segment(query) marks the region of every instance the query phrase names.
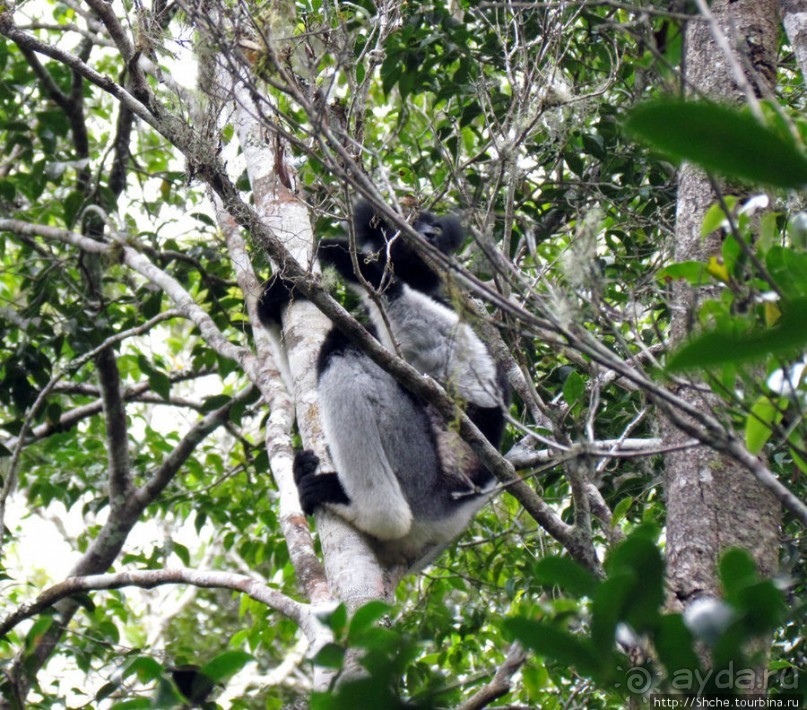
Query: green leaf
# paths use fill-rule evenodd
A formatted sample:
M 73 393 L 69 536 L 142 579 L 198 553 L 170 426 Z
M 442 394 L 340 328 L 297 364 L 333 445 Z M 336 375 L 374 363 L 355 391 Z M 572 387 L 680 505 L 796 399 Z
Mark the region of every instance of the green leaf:
M 736 548 L 726 550 L 719 563 L 719 573 L 722 585 L 727 597 L 738 593 L 742 589 L 757 582 L 758 578 L 755 563 L 747 551 Z
M 604 652 L 612 646 L 617 623 L 626 622 L 636 631 L 640 633 L 652 628 L 660 616 L 660 609 L 664 601 L 664 563 L 657 547 L 651 539 L 638 532 L 616 547 L 607 559 L 605 565 L 609 577 L 598 587 L 592 603 L 592 635 L 598 648 Z
M 207 226 L 214 227 L 215 223 L 210 216 L 199 212 L 195 212 L 190 215 L 191 218 L 195 219 L 203 224 Z
M 555 660 L 565 665 L 573 666 L 581 673 L 587 675 L 594 675 L 599 669 L 599 658 L 589 643 L 549 624 L 523 618 L 511 618 L 504 621 L 504 628 L 525 646 L 542 656 Z
M 618 502 L 614 508 L 612 516 L 611 527 L 614 528 L 624 519 L 628 511 L 636 501 L 636 499 L 632 497 L 625 497 Z
M 206 413 L 214 411 L 226 405 L 232 401 L 231 397 L 225 394 L 217 394 L 206 398 L 203 403 L 201 411 Z
M 66 196 L 62 205 L 64 212 L 64 220 L 67 227 L 72 228 L 75 224 L 76 219 L 80 211 L 85 206 L 86 196 L 83 192 L 73 191 Z
M 204 526 L 207 521 L 208 517 L 204 511 L 198 511 L 194 519 L 194 528 L 198 535 Z
M 711 206 L 707 211 L 703 219 L 701 230 L 701 236 L 706 236 L 721 227 L 721 226 L 726 220 L 726 214 L 719 202 Z
M 54 622 L 54 618 L 49 615 L 42 615 L 32 626 L 26 636 L 26 651 L 33 650 L 38 643 L 41 637 L 47 632 Z
M 143 683 L 147 683 L 154 680 L 162 675 L 164 669 L 163 665 L 158 662 L 153 658 L 145 656 L 139 656 L 127 665 L 123 671 L 122 677 L 126 678 L 135 673 L 139 681 Z
M 594 597 L 592 604 L 591 635 L 595 647 L 601 652 L 606 652 L 614 647 L 616 628 L 623 616 L 623 607 L 636 581 L 632 574 L 623 574 L 611 577 L 601 584 Z
M 807 183 L 807 159 L 795 143 L 782 137 L 749 115 L 725 106 L 703 102 L 688 102 L 677 100 L 664 100 L 637 106 L 624 124 L 627 131 L 677 161 L 687 160 L 700 166 L 708 171 L 753 182 L 788 188 L 799 188 Z
M 471 102 L 463 108 L 460 118 L 459 123 L 461 127 L 469 125 L 475 118 L 483 113 L 481 106 L 475 102 Z
M 140 369 L 142 373 L 146 374 L 147 376 L 154 372 L 154 368 L 153 367 L 146 356 L 141 353 L 137 353 L 137 362 Z
M 721 254 L 723 258 L 723 266 L 729 276 L 736 276 L 736 266 L 738 262 L 743 256 L 743 252 L 742 245 L 733 234 L 728 236 L 723 241 L 721 248 Z
M 344 604 L 340 604 L 335 608 L 321 611 L 317 613 L 319 620 L 337 634 L 342 633 L 347 626 L 347 610 Z
M 769 251 L 766 257 L 766 266 L 771 277 L 787 298 L 797 298 L 807 296 L 807 253 L 801 253 L 789 248 L 774 245 Z
M 774 429 L 781 421 L 788 403 L 787 399 L 783 397 L 772 399 L 766 396 L 761 396 L 753 405 L 746 421 L 745 430 L 745 437 L 746 445 L 750 453 L 758 454 L 762 449 L 769 439 Z
M 94 697 L 95 700 L 98 701 L 102 700 L 108 697 L 117 691 L 120 686 L 119 682 L 112 681 L 103 685 L 96 693 Z
M 161 289 L 148 293 L 147 297 L 142 301 L 139 309 L 142 316 L 147 319 L 152 318 L 158 314 L 160 310 L 161 300 L 164 292 Z
M 660 281 L 665 281 L 683 279 L 692 285 L 701 285 L 712 282 L 705 264 L 698 261 L 685 261 L 672 264 L 660 270 L 657 274 L 656 278 Z
M 391 607 L 386 603 L 379 601 L 371 601 L 360 608 L 356 611 L 350 621 L 348 638 L 352 641 L 369 629 L 380 619 L 390 613 Z
M 783 621 L 787 608 L 782 591 L 778 589 L 771 580 L 763 580 L 755 584 L 752 584 L 742 589 L 733 600 L 734 604 L 744 615 L 744 623 L 754 635 L 768 633 Z
M 6 180 L 0 180 L 0 198 L 1 198 L 11 203 L 15 198 L 16 192 L 16 188 L 13 182 Z
M 345 649 L 337 644 L 333 643 L 328 643 L 321 648 L 313 659 L 314 665 L 337 669 L 341 668 L 345 654 Z
M 154 707 L 151 700 L 147 698 L 141 698 L 143 699 L 126 700 L 111 706 L 110 710 L 150 710 Z
M 163 372 L 156 370 L 152 370 L 148 375 L 149 384 L 152 390 L 161 397 L 166 400 L 169 398 L 172 383 L 168 375 Z
M 584 396 L 586 387 L 585 380 L 577 371 L 572 371 L 563 383 L 563 392 L 564 398 L 569 406 L 573 406 Z
M 116 644 L 120 641 L 120 633 L 116 625 L 112 622 L 108 620 L 104 620 L 97 623 L 95 627 L 96 633 L 99 633 L 109 641 Z
M 190 557 L 190 553 L 187 547 L 181 544 L 174 540 L 172 544 L 172 549 L 173 553 L 177 555 L 185 566 L 190 566 L 191 562 Z
M 771 354 L 782 354 L 802 348 L 807 344 L 807 298 L 799 298 L 782 305 L 783 313 L 775 327 L 742 333 L 713 331 L 692 340 L 671 357 L 667 367 L 670 372 L 717 366 L 731 363 L 735 364 L 760 360 Z
M 587 596 L 591 597 L 597 588 L 599 580 L 580 565 L 569 558 L 559 557 L 544 557 L 534 565 L 534 578 L 543 584 L 556 585 L 576 596 Z
M 799 452 L 804 450 L 804 438 L 798 433 L 800 432 L 794 430 L 788 437 L 788 442 L 790 445 L 789 450 L 797 467 L 805 474 L 807 474 L 807 461 Z
M 91 615 L 94 611 L 96 607 L 91 597 L 88 592 L 80 592 L 70 597 L 83 608 Z
M 400 78 L 403 67 L 400 61 L 399 53 L 397 52 L 389 52 L 380 69 L 380 75 L 382 79 L 382 89 L 384 94 L 388 95 Z
M 243 651 L 227 651 L 217 656 L 201 668 L 200 672 L 211 679 L 215 682 L 221 682 L 243 669 L 249 663 L 255 660 L 252 655 Z
M 660 660 L 666 668 L 668 676 L 674 675 L 678 670 L 694 670 L 700 667 L 698 656 L 694 649 L 692 634 L 685 625 L 682 616 L 678 614 L 671 614 L 661 617 L 653 639 L 653 646 Z

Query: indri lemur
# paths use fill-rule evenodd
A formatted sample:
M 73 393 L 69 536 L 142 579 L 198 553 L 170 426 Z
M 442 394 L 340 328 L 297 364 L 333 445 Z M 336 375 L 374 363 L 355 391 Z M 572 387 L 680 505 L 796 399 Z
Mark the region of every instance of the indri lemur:
M 431 406 L 409 392 L 334 327 L 323 342 L 317 364 L 318 398 L 325 437 L 336 472 L 318 474 L 319 459 L 311 450 L 298 453 L 293 466 L 302 508 L 308 515 L 323 503 L 371 537 L 381 563 L 423 567 L 465 528 L 474 514 L 488 500 L 495 478 Z M 354 272 L 347 239 L 322 239 L 317 255 L 323 267 L 333 267 L 363 299 L 379 340 L 393 351 L 392 335 L 404 358 L 419 371 L 435 379 L 464 405 L 468 415 L 494 446 L 500 445 L 508 396 L 506 384 L 487 347 L 453 309 L 440 299 L 441 279 L 392 227 L 379 218 L 368 203 L 362 202 L 355 208 L 353 220 L 361 277 L 380 293 L 388 325 Z M 444 254 L 459 248 L 464 234 L 457 219 L 423 213 L 412 223 L 415 230 Z M 274 276 L 266 287 L 260 306 L 261 319 L 268 327 L 279 324 L 281 307 L 290 299 L 290 283 Z

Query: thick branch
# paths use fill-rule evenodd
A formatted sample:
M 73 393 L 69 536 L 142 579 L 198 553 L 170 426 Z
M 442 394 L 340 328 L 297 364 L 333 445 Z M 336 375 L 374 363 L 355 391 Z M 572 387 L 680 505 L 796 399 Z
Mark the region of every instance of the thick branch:
M 101 0 L 85 0 L 88 6 L 92 8 L 96 16 L 100 18 L 110 36 L 119 50 L 121 55 L 125 62 L 129 63 L 133 58 L 135 51 L 134 46 L 130 40 L 127 32 L 121 24 L 111 4 L 102 2 Z
M 91 360 L 99 358 L 116 344 L 127 338 L 146 332 L 160 322 L 179 314 L 175 311 L 167 311 L 134 328 L 112 335 L 97 347 L 74 360 L 52 378 L 39 394 L 36 400 L 26 413 L 21 429 L 13 445 L 13 451 L 8 471 L 0 491 L 0 531 L 2 531 L 5 511 L 5 502 L 16 484 L 16 474 L 22 450 L 27 440 L 31 423 L 40 411 L 60 380 L 68 373 L 76 370 Z M 116 470 L 119 475 L 122 471 L 123 478 L 118 477 L 116 481 L 126 489 L 125 480 L 128 474 L 128 454 L 125 461 L 119 460 L 115 463 L 124 467 Z M 115 364 L 111 377 L 118 382 L 114 387 L 119 387 L 119 379 L 117 375 L 117 366 Z M 126 441 L 124 420 L 123 425 L 124 435 L 122 440 L 118 431 L 115 435 L 115 442 Z M 110 392 L 109 397 L 113 400 L 120 399 L 120 394 L 115 395 Z M 119 418 L 112 426 L 120 429 L 121 423 Z M 102 374 L 102 386 L 109 379 Z M 122 405 L 112 405 L 112 407 L 122 409 Z M 3 536 L 0 532 L 0 544 Z M 116 457 L 122 452 L 117 451 Z
M 24 443 L 27 446 L 32 440 L 40 440 L 57 433 L 68 430 L 84 419 L 94 416 L 103 411 L 103 402 L 99 399 L 93 402 L 75 407 L 62 413 L 58 420 L 45 422 L 30 429 Z M 125 402 L 136 401 L 165 404 L 199 410 L 203 407 L 203 403 L 198 403 L 171 397 L 167 400 L 158 395 L 149 394 L 150 382 L 141 382 L 123 389 L 122 395 Z M 100 391 L 95 387 L 75 385 L 61 387 L 57 385 L 55 392 L 62 394 L 75 394 L 98 397 Z M 172 383 L 209 375 L 207 371 L 195 372 L 171 372 L 168 377 Z M 8 440 L 3 444 L 10 449 L 18 445 L 19 435 Z
M 200 329 L 202 336 L 209 345 L 221 355 L 239 362 L 247 373 L 255 382 L 259 373 L 252 365 L 254 358 L 248 350 L 235 346 L 226 339 L 210 316 L 198 305 L 180 283 L 156 266 L 144 255 L 127 245 L 122 245 L 122 262 L 162 289 L 172 300 L 181 314 L 192 321 Z M 69 230 L 24 222 L 19 220 L 0 219 L 0 231 L 8 231 L 28 236 L 41 236 L 75 246 L 89 253 L 100 254 L 112 254 L 113 249 L 110 244 L 92 239 Z
M 110 36 L 118 48 L 126 66 L 129 78 L 127 83 L 132 89 L 135 96 L 150 106 L 153 95 L 149 87 L 144 73 L 137 60 L 140 52 L 131 41 L 128 33 L 118 18 L 111 3 L 100 0 L 84 0 L 87 4 L 102 21 Z
M 570 343 L 599 363 L 635 382 L 664 413 L 674 425 L 704 445 L 727 456 L 751 472 L 763 486 L 771 491 L 803 524 L 807 526 L 807 506 L 782 484 L 772 471 L 758 458 L 750 454 L 729 429 L 724 426 L 714 417 L 661 386 L 634 368 L 629 366 L 600 344 L 592 340 L 589 334 L 582 333 L 579 338 L 569 333 Z
M 209 434 L 228 420 L 230 411 L 233 405 L 238 402 L 246 402 L 252 395 L 252 387 L 247 387 L 232 400 L 222 407 L 211 412 L 194 424 L 147 482 L 131 497 L 131 505 L 138 510 L 138 516 L 145 507 L 153 501 L 171 481 L 179 469 L 190 456 L 196 448 Z
M 89 139 L 85 120 L 83 96 L 83 81 L 80 75 L 74 72 L 73 77 L 73 83 L 70 94 L 64 93 L 53 78 L 48 70 L 40 61 L 35 51 L 24 44 L 18 44 L 19 49 L 30 65 L 46 95 L 58 106 L 62 109 L 70 124 L 76 156 L 80 160 L 87 160 L 89 153 Z M 89 54 L 93 45 L 92 40 L 85 38 L 82 42 L 79 59 L 85 61 Z M 85 188 L 89 175 L 88 169 L 85 165 L 79 171 L 79 177 L 78 186 L 80 190 Z
M 778 501 L 791 511 L 802 524 L 807 526 L 807 505 L 781 483 L 774 473 L 765 465 L 761 459 L 753 455 L 729 432 L 723 431 L 720 439 L 712 439 L 709 432 L 705 432 L 667 403 L 651 396 L 651 400 L 656 404 L 675 427 L 688 434 L 710 448 L 727 456 L 752 473 L 759 483 L 770 491 Z
M 481 688 L 469 699 L 457 706 L 457 710 L 479 710 L 486 707 L 495 700 L 510 692 L 512 685 L 512 678 L 520 669 L 526 660 L 526 653 L 519 643 L 514 643 L 511 647 L 505 660 L 497 670 L 492 680 Z
M 108 181 L 109 189 L 116 195 L 120 195 L 124 190 L 126 183 L 126 171 L 130 153 L 130 140 L 134 122 L 134 115 L 131 109 L 124 104 L 120 102 L 115 134 L 113 159 L 109 174 Z
M 230 409 L 234 403 L 248 398 L 250 394 L 248 388 L 231 402 L 206 416 L 189 431 L 174 451 L 153 476 L 152 480 L 147 483 L 109 518 L 86 552 L 70 572 L 73 577 L 95 574 L 105 571 L 119 554 L 128 536 L 145 509 L 164 488 L 198 444 L 210 433 L 228 419 Z M 16 657 L 9 674 L 21 697 L 25 696 L 30 680 L 30 675 L 43 665 L 59 641 L 63 631 L 78 607 L 76 600 L 65 598 L 56 607 L 60 615 L 58 623 L 53 624 L 38 641 L 34 650 L 24 649 Z
M 120 375 L 115 355 L 112 349 L 104 348 L 95 359 L 96 369 L 101 391 L 106 431 L 110 503 L 113 513 L 123 504 L 131 492 L 132 485 L 128 444 L 128 428 L 124 400 L 122 396 Z
M 136 571 L 71 577 L 43 591 L 34 601 L 23 604 L 0 621 L 0 638 L 21 622 L 52 607 L 59 601 L 82 592 L 138 587 L 148 589 L 167 584 L 187 584 L 202 588 L 229 589 L 243 593 L 255 600 L 266 605 L 301 625 L 305 622 L 308 611 L 306 606 L 252 578 L 243 575 L 213 571 L 202 571 L 186 568 Z
M 14 23 L 10 12 L 7 8 L 4 12 L 0 12 L 0 32 L 16 43 L 19 47 L 39 53 L 61 62 L 86 79 L 111 95 L 154 128 L 159 130 L 156 118 L 149 112 L 148 108 L 112 79 L 97 72 L 75 55 L 59 49 L 40 40 L 35 37 L 20 30 Z
M 783 18 L 783 23 L 788 37 L 795 53 L 803 77 L 807 77 L 807 8 L 801 0 L 780 0 L 780 8 Z
M 284 355 L 279 348 L 274 348 L 268 333 L 260 323 L 257 313 L 257 302 L 263 289 L 254 272 L 245 241 L 238 226 L 214 195 L 217 217 L 225 238 L 238 283 L 243 293 L 253 333 L 257 356 L 262 362 L 263 377 L 260 387 L 270 411 L 266 426 L 265 440 L 271 469 L 280 493 L 280 522 L 291 560 L 307 596 L 313 603 L 330 599 L 324 568 L 316 553 L 310 529 L 300 507 L 292 472 L 293 453 L 290 434 L 294 419 L 294 405 L 278 368 L 277 359 Z

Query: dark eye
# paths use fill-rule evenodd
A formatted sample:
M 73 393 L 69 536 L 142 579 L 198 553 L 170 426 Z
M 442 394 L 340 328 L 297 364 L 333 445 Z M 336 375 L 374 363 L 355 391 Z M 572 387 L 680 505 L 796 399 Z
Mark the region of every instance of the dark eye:
M 439 225 L 433 224 L 419 224 L 417 227 L 417 231 L 426 239 L 430 242 L 434 242 L 442 233 L 442 229 Z

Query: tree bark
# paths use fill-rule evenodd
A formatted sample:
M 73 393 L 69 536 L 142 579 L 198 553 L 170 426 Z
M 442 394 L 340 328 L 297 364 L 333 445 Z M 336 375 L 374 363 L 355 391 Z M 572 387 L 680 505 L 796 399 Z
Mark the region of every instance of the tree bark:
M 783 24 L 803 76 L 807 76 L 807 0 L 780 0 Z
M 719 555 L 729 547 L 741 547 L 751 553 L 762 575 L 771 575 L 776 571 L 780 506 L 772 494 L 760 485 L 748 471 L 706 448 L 669 453 L 666 458 L 667 554 L 670 607 L 679 611 L 698 597 L 719 594 L 716 564 Z M 771 91 L 775 74 L 778 24 L 775 0 L 716 0 L 711 6 L 711 17 L 693 19 L 687 27 L 684 60 L 688 93 L 732 103 L 750 101 Z M 712 255 L 720 255 L 720 236 L 701 237 L 701 225 L 706 209 L 717 198 L 705 173 L 687 164 L 679 172 L 677 216 L 674 251 L 675 261 L 696 260 L 704 262 Z M 680 343 L 690 332 L 697 303 L 693 290 L 679 285 L 673 297 L 672 343 Z M 702 387 L 680 387 L 679 394 L 694 405 L 709 411 L 717 410 L 721 403 Z M 673 446 L 686 440 L 688 435 L 668 425 L 665 438 Z

